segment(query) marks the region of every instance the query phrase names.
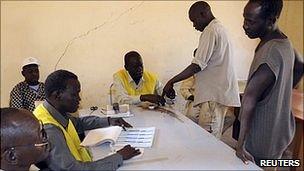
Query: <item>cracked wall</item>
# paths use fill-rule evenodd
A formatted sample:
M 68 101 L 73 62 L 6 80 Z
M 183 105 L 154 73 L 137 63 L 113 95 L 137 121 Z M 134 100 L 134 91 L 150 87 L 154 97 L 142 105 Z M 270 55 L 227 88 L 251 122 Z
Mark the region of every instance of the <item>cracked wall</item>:
M 55 69 L 67 69 L 77 74 L 82 85 L 82 107 L 108 103 L 108 90 L 112 80 L 112 74 L 123 67 L 123 57 L 126 52 L 132 50 L 137 50 L 143 57 L 145 69 L 152 71 L 158 74 L 163 83 L 187 66 L 191 60 L 193 51 L 196 47 L 200 33 L 194 30 L 188 18 L 188 10 L 193 2 L 189 1 L 116 1 L 85 2 L 77 1 L 73 2 L 67 1 L 56 2 L 44 1 L 19 1 L 5 2 L 1 1 L 1 107 L 8 106 L 9 94 L 14 85 L 23 80 L 20 67 L 22 60 L 26 57 L 33 56 L 38 58 L 41 62 L 40 73 L 40 80 L 44 81 L 47 75 Z M 235 66 L 239 79 L 246 79 L 256 41 L 247 39 L 242 29 L 242 11 L 246 2 L 238 1 L 209 1 L 216 17 L 226 26 L 236 47 Z

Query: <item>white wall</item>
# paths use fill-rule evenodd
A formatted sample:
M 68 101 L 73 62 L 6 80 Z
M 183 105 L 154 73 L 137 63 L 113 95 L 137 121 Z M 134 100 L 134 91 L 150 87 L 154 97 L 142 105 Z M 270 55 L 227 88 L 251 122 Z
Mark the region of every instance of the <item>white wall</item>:
M 8 106 L 9 94 L 14 85 L 23 80 L 20 70 L 21 61 L 26 57 L 33 56 L 39 58 L 40 62 L 41 81 L 44 81 L 48 74 L 54 70 L 57 60 L 64 54 L 57 68 L 69 70 L 77 74 L 82 85 L 82 107 L 104 104 L 108 101 L 108 88 L 111 83 L 113 73 L 123 66 L 123 57 L 126 52 L 132 50 L 138 50 L 143 57 L 145 68 L 158 74 L 163 83 L 187 66 L 191 60 L 193 51 L 197 46 L 200 33 L 193 28 L 188 16 L 188 10 L 193 2 L 189 1 L 126 1 L 122 2 L 116 1 L 83 2 L 79 1 L 74 2 L 66 1 L 55 2 L 43 1 L 37 1 L 31 2 L 23 1 L 1 2 L 1 107 Z M 228 28 L 237 51 L 235 58 L 235 68 L 239 79 L 246 78 L 257 40 L 249 40 L 243 32 L 242 27 L 243 18 L 242 14 L 246 1 L 209 1 L 215 15 Z

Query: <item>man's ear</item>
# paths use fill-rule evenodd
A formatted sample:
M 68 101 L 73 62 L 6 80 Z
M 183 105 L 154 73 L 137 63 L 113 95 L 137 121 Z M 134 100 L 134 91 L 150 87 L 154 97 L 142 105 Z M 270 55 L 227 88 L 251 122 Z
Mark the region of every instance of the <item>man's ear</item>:
M 266 23 L 267 27 L 269 28 L 273 28 L 277 21 L 277 17 L 273 16 L 269 16 L 268 18 L 267 16 Z
M 57 91 L 53 91 L 51 94 L 51 98 L 52 97 L 56 99 L 61 99 L 62 93 L 62 91 L 60 90 L 55 90 Z
M 4 155 L 3 153 L 5 159 L 7 162 L 8 163 L 11 165 L 16 165 L 18 162 L 16 153 L 15 148 L 10 148 L 6 150 L 5 149 Z

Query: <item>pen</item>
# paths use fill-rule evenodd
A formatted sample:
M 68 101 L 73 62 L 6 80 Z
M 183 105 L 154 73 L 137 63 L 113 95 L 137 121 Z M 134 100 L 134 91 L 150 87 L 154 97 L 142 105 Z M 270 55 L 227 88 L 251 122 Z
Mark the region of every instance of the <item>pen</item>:
M 127 131 L 124 125 L 122 123 L 121 127 L 122 127 L 124 131 Z

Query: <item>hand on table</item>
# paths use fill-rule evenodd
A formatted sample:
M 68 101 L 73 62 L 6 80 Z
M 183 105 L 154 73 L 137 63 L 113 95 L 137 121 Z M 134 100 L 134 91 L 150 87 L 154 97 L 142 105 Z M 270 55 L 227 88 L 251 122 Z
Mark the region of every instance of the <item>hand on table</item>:
M 123 127 L 132 128 L 132 125 L 125 121 L 124 119 L 120 118 L 109 118 L 109 124 L 113 126 L 119 126 Z
M 155 104 L 164 106 L 165 104 L 165 100 L 162 96 L 158 95 L 150 94 L 145 94 L 147 95 L 142 95 L 140 96 L 140 100 L 144 102 L 145 101 L 152 102 L 150 103 L 155 103 Z
M 136 148 L 129 146 L 131 145 L 127 145 L 125 146 L 121 149 L 116 152 L 121 155 L 122 155 L 123 159 L 123 160 L 127 160 L 135 156 L 140 154 L 141 153 L 139 149 L 134 149 Z
M 236 149 L 236 153 L 237 157 L 241 159 L 245 164 L 249 164 L 248 160 L 249 161 L 253 161 L 251 162 L 255 163 L 254 158 L 245 148 L 244 146 L 237 146 Z

